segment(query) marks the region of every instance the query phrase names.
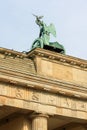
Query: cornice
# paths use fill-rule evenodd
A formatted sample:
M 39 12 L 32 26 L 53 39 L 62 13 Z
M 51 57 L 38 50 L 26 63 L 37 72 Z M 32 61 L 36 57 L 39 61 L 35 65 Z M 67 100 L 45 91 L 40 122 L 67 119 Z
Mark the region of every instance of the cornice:
M 79 68 L 87 70 L 87 60 L 85 60 L 71 56 L 58 53 L 44 49 L 40 48 L 37 48 L 29 52 L 27 52 L 25 53 L 12 50 L 4 48 L 0 48 L 0 52 L 2 55 L 3 53 L 5 57 L 8 56 L 10 56 L 14 58 L 16 57 L 21 58 L 29 58 L 27 59 L 31 58 L 35 58 L 33 57 L 38 56 L 49 59 L 53 61 L 57 61 L 64 64 L 71 65 L 74 67 L 79 67 Z
M 9 56 L 15 58 L 15 57 L 22 58 L 26 58 L 26 53 L 16 51 L 4 48 L 1 48 L 0 46 L 0 53 L 4 55 L 4 57 Z
M 39 75 L 31 74 L 26 75 L 26 74 L 12 72 L 12 71 L 10 72 L 6 70 L 1 70 L 2 74 L 1 76 L 0 74 L 0 82 L 11 84 L 13 84 L 17 86 L 26 87 L 27 87 L 39 90 L 40 91 L 47 91 L 55 94 L 59 94 L 70 97 L 78 98 L 83 100 L 87 100 L 87 86 L 82 86 L 77 84 L 64 81 L 56 80 L 50 79 L 52 78 L 43 77 Z
M 49 59 L 53 61 L 57 61 L 63 63 L 64 64 L 71 65 L 77 67 L 82 68 L 86 70 L 87 68 L 87 60 L 85 60 L 71 56 L 62 54 L 47 50 L 39 48 L 37 48 L 33 50 L 28 53 L 27 54 L 27 58 L 33 58 L 37 56 L 43 57 Z

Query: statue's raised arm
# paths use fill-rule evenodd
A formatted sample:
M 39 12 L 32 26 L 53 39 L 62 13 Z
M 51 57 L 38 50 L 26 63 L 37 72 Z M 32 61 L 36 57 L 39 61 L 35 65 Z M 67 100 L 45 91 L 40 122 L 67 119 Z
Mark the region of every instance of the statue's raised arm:
M 36 17 L 36 21 L 35 21 L 37 25 L 42 26 L 43 26 L 43 21 L 39 20 L 43 18 L 43 16 L 38 16 L 34 14 L 32 15 Z

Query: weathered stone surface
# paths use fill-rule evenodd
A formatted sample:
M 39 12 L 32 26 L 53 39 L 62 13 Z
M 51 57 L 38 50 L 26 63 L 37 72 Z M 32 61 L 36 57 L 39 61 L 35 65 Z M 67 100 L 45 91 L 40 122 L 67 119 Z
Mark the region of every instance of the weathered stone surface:
M 60 116 L 62 118 L 66 118 L 70 119 L 70 122 L 75 121 L 84 122 L 84 124 L 87 120 L 87 61 L 76 58 L 69 56 L 63 55 L 38 48 L 26 54 L 21 53 L 13 51 L 12 50 L 0 49 L 0 121 L 2 121 L 2 119 L 6 118 L 12 114 L 16 114 L 14 113 L 19 111 L 17 110 L 22 110 L 23 113 L 29 114 L 33 112 L 46 114 L 47 115 L 56 117 Z M 67 127 L 67 130 L 71 130 L 71 128 Z M 84 130 L 85 128 L 83 129 L 81 125 L 81 130 Z M 74 130 L 77 128 L 72 128 L 72 130 Z M 5 109 L 6 113 L 3 113 Z M 36 130 L 40 130 L 37 127 Z M 66 123 L 64 122 L 64 120 L 62 124 Z M 24 129 L 22 130 L 28 130 L 26 129 L 28 128 Z M 47 129 L 47 125 L 46 128 L 42 127 L 46 129 Z M 80 126 L 77 127 L 80 129 Z M 31 130 L 30 127 L 29 130 Z
M 57 53 L 56 55 L 53 53 L 48 52 L 50 51 L 40 51 L 40 49 L 38 53 L 38 51 L 32 52 L 29 54 L 29 57 L 33 57 L 34 53 L 37 54 L 34 57 L 37 68 L 37 73 L 46 77 L 53 78 L 53 80 L 56 79 L 69 82 L 75 84 L 81 85 L 85 87 L 86 86 L 87 88 L 87 62 L 86 60 L 82 60 L 77 58 L 78 59 L 69 56 L 63 55 L 62 57 L 62 55 Z
M 31 130 L 31 122 L 26 119 L 23 117 L 18 117 L 20 118 L 16 118 L 10 121 L 9 121 L 3 125 L 1 125 L 0 130 Z
M 32 130 L 47 130 L 48 128 L 48 124 L 47 119 L 48 121 L 48 116 L 43 114 L 35 114 L 37 115 L 33 115 L 32 118 Z
M 47 113 L 47 114 L 67 116 L 75 118 L 87 119 L 87 105 L 86 101 L 84 101 L 80 99 L 76 99 L 71 97 L 67 97 L 59 94 L 53 94 L 48 92 L 35 90 L 30 88 L 25 88 L 18 86 L 3 84 L 1 84 L 0 87 L 0 103 L 3 105 L 15 107 L 25 109 L 25 110 L 27 109 L 42 113 Z M 3 101 L 4 99 L 4 103 Z

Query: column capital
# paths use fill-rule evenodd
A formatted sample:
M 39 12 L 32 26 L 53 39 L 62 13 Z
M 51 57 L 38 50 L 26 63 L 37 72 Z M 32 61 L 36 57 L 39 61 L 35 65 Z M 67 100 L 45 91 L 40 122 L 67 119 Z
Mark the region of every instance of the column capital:
M 47 114 L 43 113 L 32 113 L 30 117 L 30 118 L 34 119 L 32 118 L 37 118 L 41 117 L 45 118 L 49 118 L 49 116 Z

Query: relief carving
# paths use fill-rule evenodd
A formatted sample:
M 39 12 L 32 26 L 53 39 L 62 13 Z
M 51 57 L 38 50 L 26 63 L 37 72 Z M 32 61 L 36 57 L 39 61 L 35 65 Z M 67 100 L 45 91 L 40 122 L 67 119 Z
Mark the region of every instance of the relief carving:
M 67 98 L 68 97 L 64 97 L 62 98 L 61 96 L 61 103 L 62 107 L 71 108 L 71 99 Z
M 22 94 L 24 93 L 22 93 L 20 88 L 16 88 L 16 90 L 15 94 L 17 98 L 22 98 Z
M 86 110 L 86 103 L 84 102 L 79 101 L 77 105 L 77 109 L 80 110 Z
M 58 99 L 54 96 L 50 95 L 48 97 L 48 103 L 52 105 L 57 105 L 57 104 L 56 101 L 57 103 L 56 99 Z
M 56 94 L 52 94 L 48 92 L 40 92 L 36 90 L 33 90 L 28 88 L 24 88 L 16 86 L 16 87 L 12 85 L 9 85 L 5 86 L 5 84 L 1 84 L 3 85 L 0 85 L 0 95 L 5 95 L 10 97 L 14 97 L 12 98 L 16 97 L 17 98 L 26 100 L 28 102 L 30 101 L 32 105 L 32 101 L 34 104 L 33 106 L 34 108 L 38 106 L 38 103 L 45 105 L 48 104 L 50 108 L 51 105 L 56 105 L 54 106 L 64 108 L 71 109 L 73 112 L 73 110 L 76 111 L 87 111 L 87 105 L 86 101 L 82 101 L 78 99 L 74 98 L 71 98 L 63 96 L 57 94 L 56 96 Z
M 37 101 L 39 101 L 39 94 L 37 92 L 33 92 L 32 95 L 32 100 Z

